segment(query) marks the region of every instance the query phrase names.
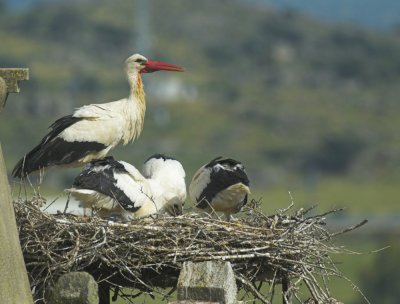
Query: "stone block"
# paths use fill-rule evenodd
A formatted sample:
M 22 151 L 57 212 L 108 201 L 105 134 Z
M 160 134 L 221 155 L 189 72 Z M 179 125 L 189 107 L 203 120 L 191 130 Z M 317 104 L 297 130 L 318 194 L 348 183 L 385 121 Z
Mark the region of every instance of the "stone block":
M 6 83 L 8 93 L 19 93 L 20 91 L 19 85 L 19 81 L 24 80 L 28 80 L 29 78 L 29 69 L 25 68 L 0 68 L 0 77 L 4 79 Z
M 0 68 L 0 113 L 4 107 L 9 93 L 19 93 L 20 91 L 19 85 L 19 81 L 24 80 L 29 80 L 29 69 L 25 68 Z
M 72 273 L 65 274 L 60 277 L 51 292 L 50 302 L 53 304 L 99 304 L 98 287 L 96 282 L 92 276 L 88 273 L 84 272 L 70 272 Z
M 207 261 L 198 263 L 188 262 L 184 263 L 179 277 L 177 286 L 178 294 L 177 298 L 179 303 L 186 303 L 184 301 L 199 303 L 200 302 L 214 302 L 228 304 L 236 304 L 237 287 L 235 277 L 230 262 L 221 262 Z

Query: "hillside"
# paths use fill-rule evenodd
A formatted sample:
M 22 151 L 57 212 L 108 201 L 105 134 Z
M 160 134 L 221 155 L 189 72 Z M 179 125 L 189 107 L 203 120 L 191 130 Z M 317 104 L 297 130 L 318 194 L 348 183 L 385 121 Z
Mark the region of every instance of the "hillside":
M 252 0 L 256 2 L 264 3 L 287 9 L 295 9 L 304 13 L 310 14 L 319 18 L 336 22 L 347 23 L 353 23 L 373 28 L 385 29 L 398 26 L 399 24 L 400 3 L 395 0 L 365 0 L 361 1 L 357 0 L 327 0 L 323 1 L 315 0 L 302 1 L 292 0 Z
M 387 29 L 399 26 L 400 3 L 395 0 L 365 0 L 361 1 L 357 0 L 327 0 L 323 1 L 315 0 L 302 1 L 292 0 L 241 0 L 243 4 L 251 5 L 253 4 L 263 4 L 289 10 L 297 10 L 298 12 L 305 13 L 320 19 L 329 20 L 333 22 L 346 23 L 351 23 L 377 29 Z M 3 6 L 13 10 L 23 10 L 45 1 L 45 0 L 0 0 L 0 7 Z M 65 0 L 47 0 L 52 3 L 67 1 Z
M 187 172 L 187 183 L 199 166 L 219 155 L 237 158 L 245 164 L 251 181 L 252 198 L 262 198 L 264 212 L 270 214 L 294 201 L 296 209 L 319 203 L 318 213 L 344 205 L 346 212 L 336 218 L 338 225 L 350 226 L 365 218 L 370 220 L 363 234 L 373 231 L 375 239 L 357 235 L 344 243 L 351 250 L 369 252 L 398 242 L 398 205 L 400 174 L 400 118 L 400 34 L 370 31 L 348 25 L 338 25 L 310 18 L 293 11 L 282 11 L 263 5 L 248 5 L 247 1 L 211 1 L 157 0 L 139 1 L 74 0 L 58 4 L 47 3 L 18 11 L 0 10 L 0 67 L 30 67 L 30 80 L 21 84 L 21 95 L 10 95 L 6 109 L 0 116 L 0 138 L 9 171 L 21 156 L 38 143 L 54 120 L 84 104 L 105 102 L 125 97 L 128 87 L 121 69 L 124 59 L 135 52 L 141 52 L 148 57 L 181 65 L 187 69 L 183 74 L 159 73 L 144 75 L 148 105 L 143 135 L 135 143 L 115 150 L 112 155 L 139 166 L 150 155 L 156 152 L 167 153 L 181 160 Z M 380 269 L 392 269 L 395 261 L 378 259 L 376 266 L 367 266 L 380 255 L 334 257 L 340 268 L 357 284 L 366 279 L 374 281 L 364 283 L 366 294 L 382 296 L 378 278 Z M 58 202 L 66 200 L 63 189 L 69 187 L 77 169 L 49 171 L 39 189 L 49 200 L 64 195 Z M 340 294 L 343 303 L 361 303 L 359 296 L 348 283 L 333 282 L 333 294 Z M 12 184 L 14 196 L 26 194 L 15 179 Z M 382 276 L 393 282 L 398 282 L 393 271 Z M 384 238 L 388 232 L 394 235 L 392 239 Z M 383 267 L 383 261 L 391 266 Z M 388 283 L 387 288 L 396 289 Z
M 399 178 L 396 168 L 400 161 L 398 138 L 400 105 L 398 101 L 400 73 L 400 38 L 394 34 L 373 32 L 347 26 L 334 26 L 291 12 L 281 12 L 264 6 L 249 6 L 239 2 L 217 2 L 209 0 L 198 2 L 153 0 L 149 2 L 149 39 L 151 47 L 150 57 L 183 65 L 187 70 L 184 75 L 145 75 L 149 106 L 144 132 L 139 140 L 126 148 L 118 148 L 113 155 L 137 163 L 156 151 L 168 153 L 183 161 L 190 177 L 197 167 L 217 155 L 228 155 L 242 160 L 253 177 L 255 186 L 280 184 L 284 179 L 323 176 L 344 176 L 365 180 Z M 7 108 L 0 121 L 0 133 L 9 168 L 31 147 L 40 140 L 50 123 L 57 117 L 70 113 L 74 107 L 89 103 L 110 101 L 123 97 L 128 91 L 121 69 L 122 62 L 128 55 L 141 49 L 136 42 L 143 38 L 138 18 L 141 9 L 137 4 L 124 1 L 87 1 L 71 1 L 67 4 L 37 6 L 24 12 L 13 14 L 2 13 L 0 20 L 0 38 L 4 47 L 0 49 L 1 66 L 26 66 L 30 68 L 31 80 L 22 84 L 22 94 L 10 97 Z M 177 87 L 169 95 L 165 94 L 165 84 Z

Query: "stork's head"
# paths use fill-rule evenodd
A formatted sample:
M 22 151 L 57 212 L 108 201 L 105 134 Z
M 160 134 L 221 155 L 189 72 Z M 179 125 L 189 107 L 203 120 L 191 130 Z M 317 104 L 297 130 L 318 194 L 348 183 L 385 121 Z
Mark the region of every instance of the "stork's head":
M 150 60 L 143 56 L 139 54 L 135 54 L 126 59 L 125 63 L 125 67 L 128 73 L 136 72 L 143 73 L 151 73 L 157 71 L 163 70 L 170 71 L 183 72 L 184 70 L 183 68 L 175 65 L 163 62 Z

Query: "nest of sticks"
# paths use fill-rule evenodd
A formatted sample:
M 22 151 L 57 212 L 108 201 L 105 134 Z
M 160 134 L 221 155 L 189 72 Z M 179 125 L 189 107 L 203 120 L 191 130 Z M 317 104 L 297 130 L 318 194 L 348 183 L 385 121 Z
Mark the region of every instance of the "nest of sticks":
M 49 214 L 42 212 L 40 208 L 43 204 L 43 198 L 34 198 L 28 201 L 18 200 L 14 203 L 21 244 L 32 290 L 37 301 L 45 303 L 49 291 L 60 275 L 73 271 L 86 271 L 92 274 L 98 282 L 109 284 L 117 289 L 124 287 L 134 288 L 150 294 L 154 293 L 157 288 L 175 288 L 183 261 L 196 262 L 214 260 L 230 261 L 240 288 L 253 298 L 265 303 L 272 303 L 274 297 L 282 298 L 282 293 L 274 290 L 277 284 L 282 284 L 285 292 L 302 303 L 308 298 L 308 303 L 334 303 L 327 284 L 329 277 L 334 276 L 348 280 L 337 268 L 331 258 L 332 254 L 349 252 L 344 248 L 334 245 L 333 239 L 338 235 L 360 227 L 365 222 L 338 232 L 331 232 L 327 229 L 326 216 L 341 210 L 335 210 L 316 215 L 311 215 L 313 209 L 292 211 L 292 205 L 276 214 L 269 216 L 265 215 L 259 207 L 260 202 L 253 200 L 246 207 L 241 218 L 235 221 L 227 222 L 214 216 L 194 213 L 189 213 L 176 217 L 158 216 L 138 219 L 128 223 L 112 222 L 96 217 L 80 217 L 70 214 Z M 300 290 L 300 284 L 307 287 Z

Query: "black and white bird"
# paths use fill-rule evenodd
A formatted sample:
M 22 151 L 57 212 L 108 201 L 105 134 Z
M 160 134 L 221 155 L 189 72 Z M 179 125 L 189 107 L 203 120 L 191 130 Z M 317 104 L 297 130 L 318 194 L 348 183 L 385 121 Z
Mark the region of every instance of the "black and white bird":
M 182 207 L 186 198 L 185 172 L 180 162 L 170 157 L 160 154 L 155 154 L 144 163 L 141 174 L 133 165 L 123 161 L 117 161 L 111 156 L 91 162 L 84 169 L 75 179 L 72 188 L 65 190 L 79 201 L 84 208 L 91 208 L 96 211 L 98 216 L 105 217 L 115 216 L 126 220 L 130 220 L 134 218 L 144 217 L 152 214 L 167 212 L 172 215 L 177 215 L 182 214 Z
M 243 206 L 247 203 L 248 196 L 250 193 L 249 184 L 249 180 L 244 167 L 240 162 L 233 159 L 218 157 L 201 167 L 194 175 L 189 187 L 189 195 L 191 200 L 195 203 L 197 208 L 201 209 L 209 213 L 216 212 L 223 212 L 229 222 L 232 218 L 231 215 L 240 211 Z
M 145 96 L 141 75 L 143 73 L 149 73 L 161 70 L 172 71 L 183 71 L 182 67 L 162 62 L 149 60 L 140 54 L 134 54 L 125 60 L 125 71 L 130 87 L 130 92 L 127 98 L 107 103 L 86 105 L 76 109 L 72 115 L 65 116 L 55 121 L 50 127 L 49 133 L 42 139 L 40 143 L 29 152 L 18 162 L 13 170 L 13 176 L 20 178 L 25 177 L 29 174 L 47 167 L 59 165 L 78 166 L 91 161 L 105 157 L 110 151 L 121 142 L 125 145 L 139 136 L 143 128 L 146 107 Z

